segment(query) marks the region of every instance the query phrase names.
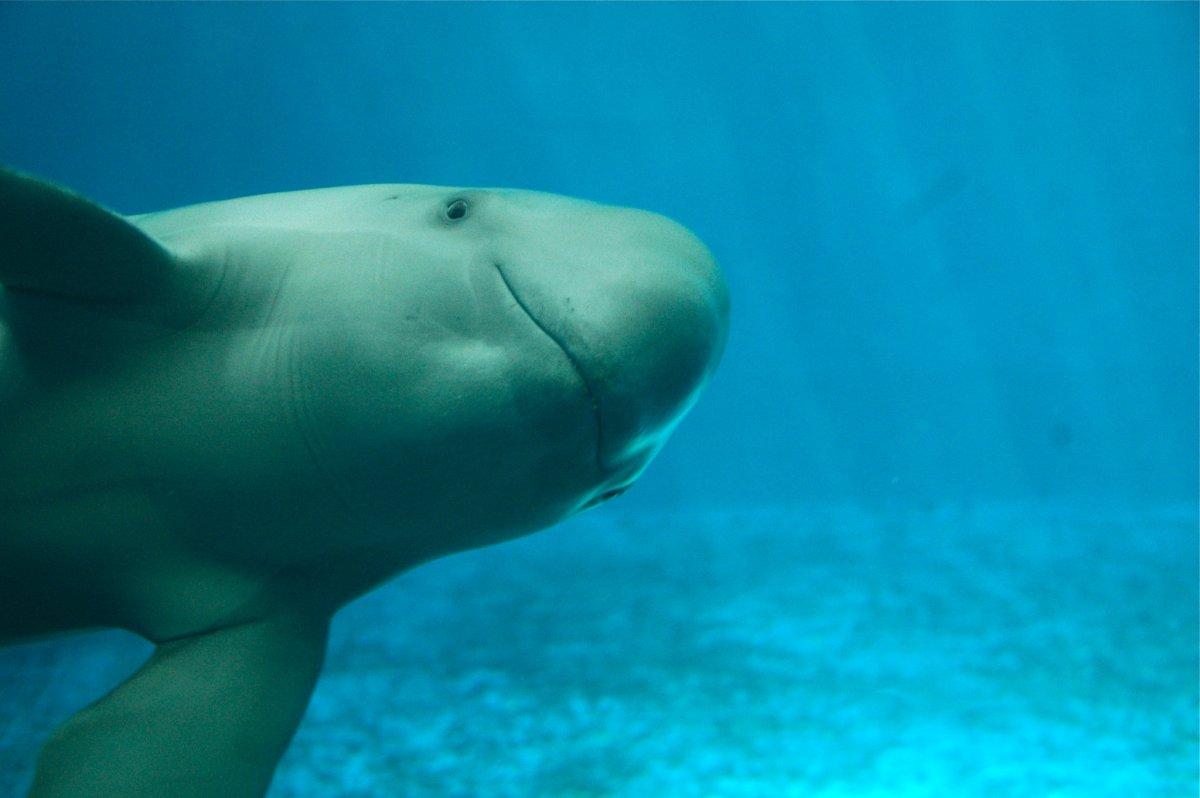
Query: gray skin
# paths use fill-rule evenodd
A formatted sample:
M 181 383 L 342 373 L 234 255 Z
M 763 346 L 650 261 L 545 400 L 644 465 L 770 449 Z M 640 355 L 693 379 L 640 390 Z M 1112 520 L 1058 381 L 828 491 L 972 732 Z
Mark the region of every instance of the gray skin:
M 717 365 L 728 328 L 728 294 L 711 254 L 689 231 L 662 216 L 533 192 L 377 184 L 252 197 L 124 218 L 54 185 L 0 169 L 0 642 L 92 627 L 128 628 L 156 644 L 155 653 L 133 677 L 54 732 L 39 760 L 33 796 L 262 795 L 306 705 L 320 668 L 328 620 L 338 608 L 396 574 L 430 559 L 539 530 L 625 490 L 653 458 Z

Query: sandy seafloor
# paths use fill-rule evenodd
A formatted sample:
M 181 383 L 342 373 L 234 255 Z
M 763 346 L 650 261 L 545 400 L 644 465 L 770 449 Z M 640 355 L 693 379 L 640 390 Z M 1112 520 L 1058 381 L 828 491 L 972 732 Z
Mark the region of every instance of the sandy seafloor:
M 645 515 L 623 514 L 616 504 L 529 539 L 432 563 L 400 578 L 345 610 L 336 622 L 327 666 L 305 720 L 274 781 L 270 798 L 310 796 L 649 796 L 653 798 L 737 796 L 1195 796 L 1197 792 L 1197 544 L 1194 507 L 1120 513 L 1012 506 L 891 514 L 836 508 Z M 54 725 L 134 670 L 149 648 L 125 633 L 109 632 L 16 646 L 0 651 L 0 796 L 22 794 L 40 741 Z

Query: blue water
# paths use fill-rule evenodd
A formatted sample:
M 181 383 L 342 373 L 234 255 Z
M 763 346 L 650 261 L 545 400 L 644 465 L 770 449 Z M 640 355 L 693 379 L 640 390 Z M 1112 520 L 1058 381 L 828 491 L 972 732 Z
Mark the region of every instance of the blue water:
M 270 191 L 377 181 L 527 187 L 660 211 L 695 229 L 722 261 L 734 299 L 732 335 L 718 376 L 660 457 L 629 494 L 547 534 L 426 566 L 348 609 L 338 622 L 325 676 L 273 787 L 272 796 L 898 796 L 1185 796 L 1197 793 L 1197 4 L 661 5 L 32 5 L 0 3 L 0 162 L 49 177 L 126 213 Z M 0 794 L 19 791 L 48 729 L 137 668 L 146 646 L 117 632 L 21 646 L 0 652 Z

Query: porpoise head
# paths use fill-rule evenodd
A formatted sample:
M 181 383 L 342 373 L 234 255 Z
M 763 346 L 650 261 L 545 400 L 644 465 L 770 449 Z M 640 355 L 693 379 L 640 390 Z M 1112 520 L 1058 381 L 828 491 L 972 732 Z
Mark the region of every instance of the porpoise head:
M 227 271 L 225 292 L 242 283 L 261 294 L 271 319 L 263 324 L 287 341 L 296 415 L 307 445 L 340 502 L 379 529 L 401 529 L 409 546 L 433 554 L 475 546 L 536 530 L 625 491 L 656 454 L 717 366 L 727 334 L 728 291 L 710 251 L 684 227 L 656 214 L 529 191 L 402 185 L 373 185 L 257 197 L 175 211 L 142 224 L 162 241 L 189 249 L 201 229 L 218 230 Z

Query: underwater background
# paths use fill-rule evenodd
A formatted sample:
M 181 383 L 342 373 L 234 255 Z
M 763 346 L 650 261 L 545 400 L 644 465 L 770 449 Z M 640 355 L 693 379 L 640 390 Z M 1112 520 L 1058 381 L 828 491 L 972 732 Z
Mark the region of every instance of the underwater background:
M 720 371 L 659 458 L 627 495 L 535 537 L 434 562 L 399 578 L 338 616 L 325 673 L 270 796 L 1194 796 L 1197 791 L 1197 4 L 32 4 L 0 3 L 0 162 L 54 180 L 127 214 L 265 192 L 377 181 L 523 187 L 655 210 L 692 227 L 722 262 L 733 296 L 732 333 Z M 0 795 L 22 794 L 46 733 L 136 669 L 150 648 L 128 633 L 101 632 L 0 649 Z

